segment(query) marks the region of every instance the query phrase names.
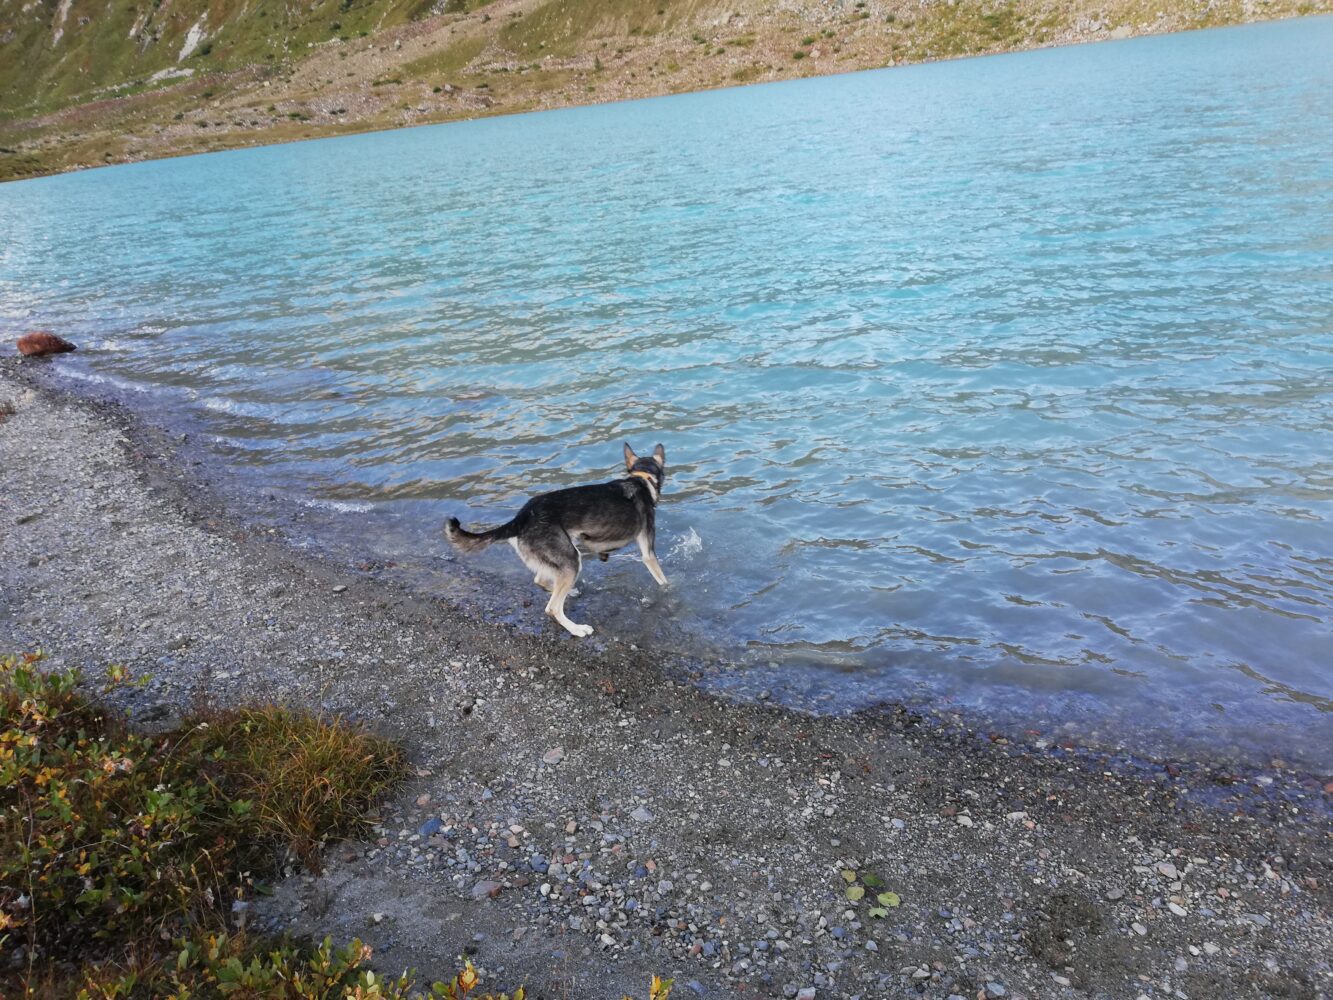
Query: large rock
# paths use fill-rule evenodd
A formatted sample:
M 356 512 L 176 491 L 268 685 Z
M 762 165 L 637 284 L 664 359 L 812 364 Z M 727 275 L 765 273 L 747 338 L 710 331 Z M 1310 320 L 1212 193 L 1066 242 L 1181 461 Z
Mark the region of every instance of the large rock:
M 28 333 L 17 340 L 17 347 L 20 353 L 25 356 L 43 356 L 76 351 L 75 345 L 52 333 L 43 331 Z

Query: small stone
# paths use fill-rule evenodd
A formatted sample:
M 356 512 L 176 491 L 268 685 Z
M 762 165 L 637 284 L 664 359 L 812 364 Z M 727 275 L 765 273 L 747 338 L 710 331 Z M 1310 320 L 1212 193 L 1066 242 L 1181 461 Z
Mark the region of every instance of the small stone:
M 1135 921 L 1131 925 L 1132 930 L 1138 935 L 1143 936 L 1147 934 L 1147 927 L 1140 922 Z
M 797 991 L 795 995 L 795 1000 L 816 1000 L 817 993 L 816 988 L 812 986 L 803 988 Z
M 1053 974 L 1052 977 L 1054 982 L 1058 985 L 1063 987 L 1067 987 L 1071 986 L 1071 980 L 1064 976 L 1057 974 Z
M 636 822 L 643 823 L 651 822 L 654 818 L 653 813 L 644 806 L 640 806 L 631 812 L 631 816 Z
M 340 594 L 344 593 L 348 589 L 347 585 L 340 584 L 334 586 L 331 591 L 335 594 Z
M 1170 880 L 1174 881 L 1179 879 L 1179 873 L 1173 864 L 1169 862 L 1159 862 L 1156 866 L 1157 871 L 1163 876 Z
M 38 357 L 75 351 L 77 349 L 75 345 L 54 334 L 44 331 L 35 331 L 17 339 L 17 349 L 23 356 Z
M 997 1000 L 1007 995 L 1007 989 L 1000 983 L 992 981 L 985 984 L 985 996 L 991 1000 Z
M 878 952 L 878 947 L 876 942 L 872 940 L 865 941 L 865 950 L 872 952 Z
M 550 749 L 544 754 L 542 759 L 544 764 L 551 765 L 559 764 L 564 759 L 565 751 L 560 747 L 555 747 Z
M 1205 954 L 1209 956 L 1214 956 L 1220 953 L 1221 949 L 1218 945 L 1212 942 L 1205 942 L 1202 947 Z
M 1187 910 L 1180 905 L 1174 902 L 1168 902 L 1167 906 L 1170 912 L 1176 916 L 1182 917 L 1187 915 Z
M 501 883 L 493 880 L 483 880 L 476 883 L 471 890 L 471 894 L 474 899 L 493 898 L 499 895 L 503 887 Z
M 1106 898 L 1111 901 L 1116 901 L 1122 899 L 1125 894 L 1122 888 L 1116 887 L 1107 891 Z
M 418 834 L 423 837 L 429 837 L 439 832 L 443 827 L 443 821 L 438 817 L 431 817 L 424 822 L 418 829 Z
M 967 828 L 971 828 L 974 824 L 972 818 L 966 815 L 959 815 L 957 818 L 958 825 Z

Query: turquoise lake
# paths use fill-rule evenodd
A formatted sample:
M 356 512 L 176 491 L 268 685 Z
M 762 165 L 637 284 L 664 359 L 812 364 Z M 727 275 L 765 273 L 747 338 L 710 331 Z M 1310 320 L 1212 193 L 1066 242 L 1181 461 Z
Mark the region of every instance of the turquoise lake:
M 1188 748 L 1333 765 L 1333 18 L 1320 18 L 896 69 L 138 164 L 0 186 L 0 330 L 51 328 L 83 346 L 55 366 L 200 433 L 247 491 L 275 494 L 310 511 L 309 543 L 380 558 L 424 588 L 447 589 L 460 570 L 438 531 L 444 516 L 496 524 L 533 492 L 617 475 L 621 441 L 665 445 L 670 469 L 657 549 L 673 588 L 660 594 L 635 554 L 589 565 L 572 615 L 599 628 L 594 641 L 700 643 L 718 663 L 704 683 L 830 712 L 901 700 L 955 708 L 997 726 L 1073 734 L 1157 754 Z M 525 627 L 546 628 L 530 579 L 505 546 L 474 561 Z

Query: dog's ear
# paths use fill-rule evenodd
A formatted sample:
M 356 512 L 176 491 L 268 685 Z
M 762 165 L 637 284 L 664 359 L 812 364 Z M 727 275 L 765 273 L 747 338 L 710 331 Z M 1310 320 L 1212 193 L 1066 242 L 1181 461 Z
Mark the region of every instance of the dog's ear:
M 662 444 L 658 442 L 653 451 L 653 457 L 661 469 L 665 469 L 665 452 Z
M 637 460 L 637 456 L 628 443 L 624 443 L 624 458 L 627 469 L 632 469 Z

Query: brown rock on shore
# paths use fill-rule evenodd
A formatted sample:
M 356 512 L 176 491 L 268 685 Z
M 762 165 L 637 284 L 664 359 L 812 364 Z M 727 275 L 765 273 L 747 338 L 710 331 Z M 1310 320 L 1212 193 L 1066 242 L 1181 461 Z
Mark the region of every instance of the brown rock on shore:
M 25 356 L 43 356 L 62 353 L 72 352 L 77 349 L 75 345 L 54 334 L 44 331 L 38 331 L 24 335 L 17 340 L 18 351 Z

